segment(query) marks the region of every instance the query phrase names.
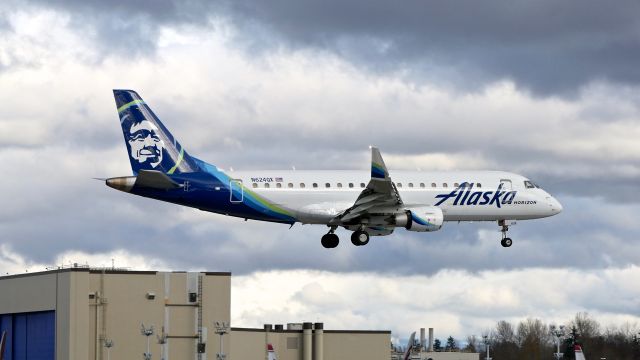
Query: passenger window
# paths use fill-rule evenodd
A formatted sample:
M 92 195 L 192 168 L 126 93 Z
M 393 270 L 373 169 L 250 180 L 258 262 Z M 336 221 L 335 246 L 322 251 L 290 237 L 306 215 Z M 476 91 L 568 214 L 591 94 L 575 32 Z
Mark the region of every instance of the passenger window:
M 457 187 L 455 188 L 459 187 L 459 183 L 454 183 L 454 187 Z
M 342 188 L 342 184 L 341 183 L 337 183 L 337 187 L 340 188 Z
M 349 188 L 353 188 L 354 186 L 354 184 L 352 183 L 350 183 L 348 184 Z
M 436 183 L 432 183 L 431 186 L 432 188 L 436 188 L 437 187 Z
M 413 188 L 413 183 L 408 183 L 408 187 L 411 188 Z
M 365 188 L 365 184 L 364 183 L 360 183 L 360 187 L 363 188 Z
M 276 187 L 279 188 L 283 187 L 282 186 L 282 183 L 276 183 Z
M 293 188 L 293 183 L 288 183 L 288 188 Z
M 525 188 L 529 189 L 531 188 L 535 188 L 535 186 L 532 182 L 528 181 L 524 181 Z
M 330 183 L 326 183 L 325 186 L 326 188 L 330 188 Z
M 267 188 L 271 187 L 270 186 L 270 184 L 268 183 L 264 183 L 264 187 Z
M 425 183 L 420 183 L 420 188 L 425 188 Z
M 257 183 L 253 183 L 252 186 L 253 188 L 257 188 L 258 186 L 258 184 Z
M 447 188 L 447 186 L 448 188 L 447 183 L 443 183 L 443 188 Z
M 305 186 L 305 183 L 300 183 L 300 188 L 305 188 L 306 184 Z
M 481 183 L 477 183 L 476 186 L 477 188 L 481 188 L 481 186 L 482 188 Z
M 316 183 L 314 183 L 312 184 L 313 188 L 317 188 L 318 186 L 318 184 Z
M 402 183 L 397 183 L 397 187 L 401 188 L 402 187 Z

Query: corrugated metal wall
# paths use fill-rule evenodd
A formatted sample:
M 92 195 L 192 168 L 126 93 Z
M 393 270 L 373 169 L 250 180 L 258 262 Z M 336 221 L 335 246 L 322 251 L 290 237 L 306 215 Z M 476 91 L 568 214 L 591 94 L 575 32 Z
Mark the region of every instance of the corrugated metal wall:
M 55 356 L 55 311 L 46 311 L 44 312 L 38 312 L 0 315 L 0 333 L 5 330 L 8 336 L 6 344 L 5 354 L 5 360 L 54 360 Z

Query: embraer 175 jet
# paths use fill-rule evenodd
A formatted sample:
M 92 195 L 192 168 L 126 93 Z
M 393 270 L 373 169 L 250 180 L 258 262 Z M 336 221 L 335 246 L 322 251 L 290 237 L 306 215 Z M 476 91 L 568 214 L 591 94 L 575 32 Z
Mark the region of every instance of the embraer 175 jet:
M 497 221 L 502 231 L 502 246 L 509 247 L 513 242 L 507 235 L 508 228 L 514 221 L 547 217 L 562 212 L 562 206 L 556 199 L 527 178 L 513 173 L 494 171 L 399 171 L 393 173 L 393 181 L 378 149 L 372 146 L 371 171 L 285 171 L 265 170 L 228 172 L 189 155 L 136 92 L 129 90 L 114 90 L 117 108 L 134 176 L 116 177 L 105 180 L 108 186 L 129 193 L 235 217 L 288 224 L 321 224 L 329 227 L 328 233 L 322 236 L 321 243 L 326 248 L 335 248 L 340 241 L 335 231 L 340 226 L 352 231 L 351 242 L 358 247 L 367 244 L 371 236 L 389 235 L 398 227 L 417 232 L 429 232 L 439 230 L 446 221 Z

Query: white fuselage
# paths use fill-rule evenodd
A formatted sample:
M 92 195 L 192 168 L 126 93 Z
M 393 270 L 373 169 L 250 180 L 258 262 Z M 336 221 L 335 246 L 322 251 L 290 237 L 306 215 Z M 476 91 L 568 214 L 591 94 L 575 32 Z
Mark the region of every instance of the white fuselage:
M 535 186 L 525 185 L 527 178 L 513 173 L 496 171 L 390 171 L 392 179 L 406 207 L 427 205 L 441 207 L 445 221 L 483 221 L 535 219 L 555 215 L 563 209 L 560 203 L 544 190 Z M 226 172 L 230 177 L 242 181 L 243 185 L 275 204 L 285 207 L 296 212 L 297 219 L 303 223 L 316 223 L 325 224 L 330 220 L 352 206 L 369 181 L 370 173 L 366 171 L 327 170 L 323 171 L 265 170 L 263 171 L 238 171 Z M 451 194 L 464 182 L 474 184 L 467 194 L 456 194 L 443 200 L 443 194 Z M 508 203 L 503 203 L 504 195 L 496 201 L 491 201 L 501 183 L 503 192 L 515 192 Z M 482 193 L 474 196 L 474 192 Z

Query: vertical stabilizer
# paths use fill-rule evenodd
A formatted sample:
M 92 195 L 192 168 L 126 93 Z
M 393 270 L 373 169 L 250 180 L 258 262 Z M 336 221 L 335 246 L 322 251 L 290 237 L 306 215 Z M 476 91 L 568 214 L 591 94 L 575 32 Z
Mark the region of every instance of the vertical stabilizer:
M 169 175 L 174 174 L 199 171 L 196 163 L 162 123 L 149 107 L 134 90 L 113 90 L 119 117 L 130 159 L 132 170 L 136 176 L 140 170 L 157 170 Z
M 267 346 L 268 354 L 268 360 L 277 360 L 277 358 L 272 344 L 268 344 Z
M 586 360 L 582 350 L 581 346 L 576 344 L 574 347 L 575 360 Z
M 416 333 L 414 331 L 410 336 L 406 351 L 405 352 L 403 356 L 403 360 L 409 360 L 411 355 L 411 352 L 414 346 L 415 338 Z

